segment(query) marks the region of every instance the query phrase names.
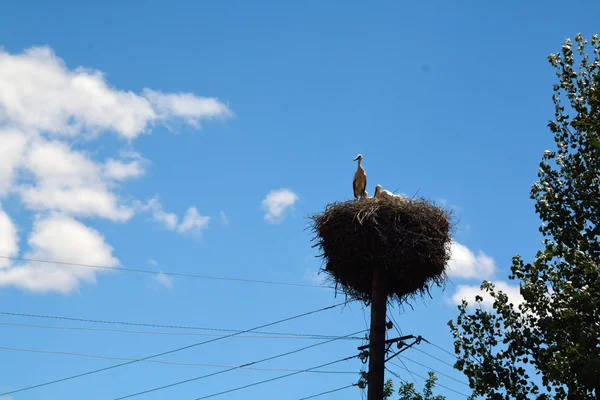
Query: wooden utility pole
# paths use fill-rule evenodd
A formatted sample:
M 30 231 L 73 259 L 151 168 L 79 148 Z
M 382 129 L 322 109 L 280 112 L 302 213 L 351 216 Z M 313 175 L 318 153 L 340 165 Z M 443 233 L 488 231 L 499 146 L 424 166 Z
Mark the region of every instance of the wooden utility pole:
M 370 332 L 369 355 L 368 392 L 368 400 L 383 400 L 385 363 L 385 346 L 386 324 L 386 316 L 387 296 L 384 289 L 384 282 L 381 275 L 383 275 L 380 268 L 374 268 L 373 273 L 371 300 L 371 319 Z

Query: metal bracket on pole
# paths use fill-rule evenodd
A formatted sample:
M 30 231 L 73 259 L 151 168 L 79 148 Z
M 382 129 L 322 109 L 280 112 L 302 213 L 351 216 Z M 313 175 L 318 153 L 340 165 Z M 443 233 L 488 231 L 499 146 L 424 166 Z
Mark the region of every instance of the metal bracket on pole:
M 400 350 L 385 360 L 385 362 L 387 362 L 401 353 L 410 348 L 416 344 L 420 344 L 421 340 L 423 340 L 424 339 L 420 336 L 419 336 L 415 338 L 415 339 L 411 344 L 407 344 L 401 341 L 398 343 L 398 347 Z
M 407 336 L 402 336 L 397 338 L 391 339 L 386 340 L 385 342 L 386 346 L 388 344 L 394 344 L 392 343 L 400 342 L 411 339 L 417 339 L 422 340 L 421 336 L 416 337 L 413 335 L 405 335 Z M 358 347 L 357 349 L 360 351 L 364 350 L 369 348 L 369 344 Z

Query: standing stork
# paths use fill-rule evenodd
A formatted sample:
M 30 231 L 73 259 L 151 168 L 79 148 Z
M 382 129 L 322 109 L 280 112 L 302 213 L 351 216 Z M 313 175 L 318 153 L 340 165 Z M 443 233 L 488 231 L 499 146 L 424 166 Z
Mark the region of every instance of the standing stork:
M 362 155 L 358 154 L 356 158 L 352 161 L 358 161 L 358 165 L 357 170 L 354 175 L 353 184 L 353 191 L 355 199 L 361 198 L 365 195 L 365 191 L 367 183 L 367 176 L 365 171 L 361 164 L 362 159 Z

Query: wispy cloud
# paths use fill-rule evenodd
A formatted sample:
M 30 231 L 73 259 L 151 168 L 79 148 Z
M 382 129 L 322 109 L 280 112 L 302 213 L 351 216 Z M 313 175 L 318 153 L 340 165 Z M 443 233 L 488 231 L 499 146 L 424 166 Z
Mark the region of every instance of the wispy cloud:
M 146 211 L 150 211 L 152 216 L 153 220 L 161 224 L 166 228 L 170 230 L 175 230 L 177 226 L 179 217 L 176 214 L 164 211 L 163 205 L 157 198 L 153 198 L 144 205 L 140 207 L 141 210 Z
M 220 118 L 225 118 L 234 116 L 230 109 L 216 98 L 198 97 L 191 93 L 185 93 L 167 94 L 149 89 L 144 89 L 143 96 L 151 102 L 159 118 L 167 120 L 172 119 L 175 117 L 183 119 L 187 123 L 195 127 L 199 127 L 199 121 L 203 119 Z
M 171 278 L 167 275 L 165 275 L 162 271 L 153 277 L 153 278 L 156 282 L 165 287 L 168 289 L 172 289 L 173 287 L 173 282 Z
M 122 181 L 128 179 L 141 177 L 145 174 L 145 170 L 143 165 L 140 160 L 122 161 L 124 160 L 108 159 L 104 165 L 104 174 L 107 178 L 111 178 L 118 181 Z
M 176 231 L 180 233 L 186 233 L 193 232 L 198 233 L 207 227 L 210 221 L 210 217 L 201 215 L 195 206 L 189 207 L 182 221 L 179 223 L 179 218 L 176 214 L 165 211 L 161 202 L 157 198 L 153 198 L 140 208 L 145 211 L 150 211 L 152 216 L 153 220 L 159 223 L 169 230 Z
M 200 215 L 195 207 L 189 207 L 182 223 L 178 226 L 177 230 L 182 233 L 190 232 L 194 232 L 198 233 L 207 227 L 211 217 Z
M 311 284 L 318 285 L 322 285 L 326 283 L 326 275 L 322 273 L 320 275 L 318 271 L 313 268 L 306 268 L 304 273 L 303 280 Z
M 230 223 L 228 218 L 224 211 L 221 211 L 219 215 L 220 215 L 221 222 L 226 226 L 229 227 Z
M 271 224 L 278 224 L 284 219 L 287 211 L 295 204 L 299 197 L 292 191 L 288 189 L 282 188 L 275 190 L 271 190 L 262 201 L 262 207 L 264 211 L 266 211 L 264 218 Z

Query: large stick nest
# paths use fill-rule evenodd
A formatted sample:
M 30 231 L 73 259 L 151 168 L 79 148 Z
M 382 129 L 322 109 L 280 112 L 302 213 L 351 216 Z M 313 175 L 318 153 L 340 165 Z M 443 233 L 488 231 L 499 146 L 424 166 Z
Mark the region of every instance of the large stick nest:
M 316 234 L 314 247 L 319 247 L 324 263 L 324 270 L 332 281 L 349 297 L 369 303 L 371 296 L 373 269 L 380 268 L 383 272 L 384 287 L 388 298 L 402 303 L 415 296 L 428 292 L 432 282 L 441 287 L 446 281 L 445 269 L 450 257 L 451 229 L 451 213 L 424 199 L 395 198 L 367 198 L 356 201 L 338 202 L 328 205 L 323 213 L 312 216 L 312 230 Z

